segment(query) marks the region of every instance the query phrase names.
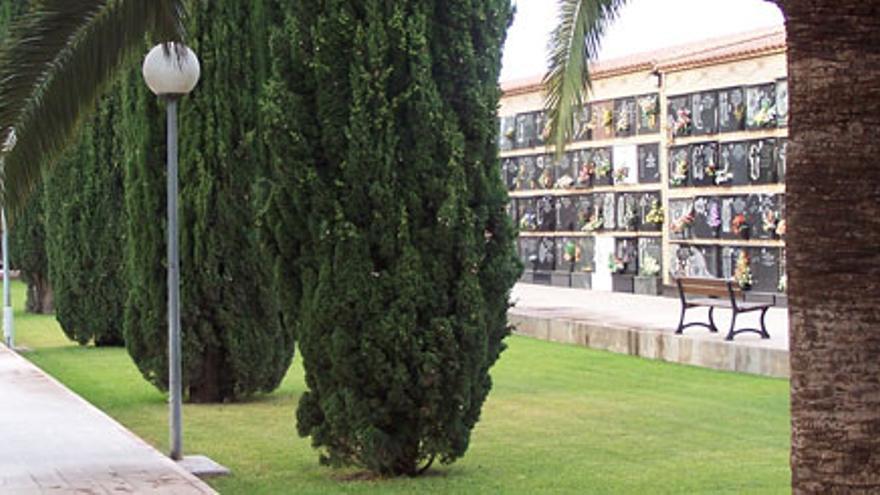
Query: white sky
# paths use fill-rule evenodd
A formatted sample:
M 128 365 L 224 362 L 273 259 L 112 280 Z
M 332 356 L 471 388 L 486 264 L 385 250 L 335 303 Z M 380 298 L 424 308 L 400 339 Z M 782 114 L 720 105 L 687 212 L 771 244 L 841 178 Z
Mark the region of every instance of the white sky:
M 610 27 L 603 40 L 600 59 L 606 59 L 753 29 L 783 24 L 783 19 L 778 7 L 764 0 L 630 0 L 615 23 Z M 504 53 L 501 81 L 540 75 L 545 72 L 546 46 L 549 34 L 556 24 L 557 0 L 514 0 L 517 10 L 514 21 L 508 32 Z

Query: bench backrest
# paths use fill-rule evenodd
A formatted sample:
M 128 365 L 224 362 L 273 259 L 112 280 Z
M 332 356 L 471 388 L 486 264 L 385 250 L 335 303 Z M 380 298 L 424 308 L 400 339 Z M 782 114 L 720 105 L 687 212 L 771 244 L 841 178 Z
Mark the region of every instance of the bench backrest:
M 736 298 L 741 296 L 742 289 L 728 280 L 709 278 L 677 278 L 676 281 L 681 299 L 684 301 L 686 295 L 691 294 L 705 295 L 711 297 L 724 298 L 729 297 L 734 305 Z

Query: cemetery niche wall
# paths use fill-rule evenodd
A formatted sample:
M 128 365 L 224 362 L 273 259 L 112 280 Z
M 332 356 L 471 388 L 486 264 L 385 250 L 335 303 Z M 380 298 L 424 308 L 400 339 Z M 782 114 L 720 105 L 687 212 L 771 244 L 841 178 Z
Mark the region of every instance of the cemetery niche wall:
M 522 281 L 570 287 L 657 294 L 662 284 L 671 289 L 675 276 L 727 278 L 757 294 L 785 292 L 785 174 L 787 149 L 788 91 L 783 52 L 748 54 L 760 64 L 741 54 L 709 65 L 677 66 L 667 74 L 661 62 L 652 71 L 641 65 L 609 75 L 605 87 L 599 72 L 589 101 L 574 111 L 573 138 L 559 159 L 545 143 L 547 136 L 540 86 L 504 93 L 498 122 L 501 171 L 512 201 L 508 211 L 519 230 L 519 250 L 525 269 Z M 641 80 L 659 81 L 651 86 L 634 84 Z

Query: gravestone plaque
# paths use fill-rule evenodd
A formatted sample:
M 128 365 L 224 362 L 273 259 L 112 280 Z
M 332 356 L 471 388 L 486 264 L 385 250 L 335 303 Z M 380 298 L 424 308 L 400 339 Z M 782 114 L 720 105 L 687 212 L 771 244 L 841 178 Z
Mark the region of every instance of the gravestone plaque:
M 614 230 L 617 228 L 616 215 L 616 198 L 614 193 L 605 193 L 597 195 L 597 198 L 601 199 L 601 217 L 603 220 L 603 230 Z
M 659 95 L 655 93 L 653 94 L 639 96 L 636 100 L 638 117 L 637 121 L 637 130 L 638 134 L 651 134 L 659 132 L 660 106 Z
M 598 220 L 601 216 L 601 209 L 596 206 L 594 200 L 594 196 L 589 194 L 575 196 L 575 200 L 577 212 L 577 230 L 584 232 L 591 232 L 600 228 Z
M 614 100 L 614 135 L 617 137 L 627 137 L 635 135 L 636 129 L 636 103 L 635 98 L 623 98 Z
M 553 155 L 548 154 L 544 155 L 538 155 L 535 157 L 536 171 L 537 175 L 535 189 L 540 189 L 545 190 L 553 188 L 555 181 L 555 169 Z
M 688 239 L 692 237 L 692 227 L 694 219 L 694 201 L 691 199 L 669 199 L 669 212 L 670 238 L 675 239 Z
M 642 270 L 654 263 L 661 267 L 661 269 L 657 276 L 662 276 L 662 248 L 661 239 L 657 238 L 643 237 L 638 239 L 638 253 L 639 269 Z
M 752 235 L 748 209 L 748 197 L 743 195 L 736 196 L 727 196 L 721 198 L 721 208 L 722 222 L 720 235 L 722 239 L 749 239 Z
M 539 173 L 536 167 L 535 158 L 534 156 L 525 156 L 517 158 L 517 175 L 515 181 L 514 190 L 520 191 L 536 189 L 537 187 L 537 180 Z
M 541 237 L 538 246 L 537 255 L 536 270 L 541 271 L 551 271 L 555 270 L 556 264 L 556 257 L 555 239 L 551 237 Z
M 737 142 L 723 143 L 720 149 L 719 170 L 716 180 L 716 185 L 746 185 L 750 183 L 749 172 L 749 163 L 748 159 L 749 151 L 749 142 Z
M 719 250 L 717 246 L 697 246 L 678 244 L 672 245 L 669 263 L 669 269 L 671 277 L 688 277 L 711 278 L 718 278 L 719 274 Z
M 639 222 L 639 193 L 622 193 L 617 195 L 617 211 L 616 216 L 619 230 L 633 231 L 637 230 Z
M 669 183 L 671 187 L 685 187 L 689 185 L 690 159 L 690 146 L 676 146 L 669 148 L 668 154 L 669 170 Z
M 501 165 L 502 173 L 507 189 L 510 191 L 516 190 L 518 183 L 517 179 L 519 174 L 519 159 L 515 158 L 504 158 Z
M 519 149 L 532 147 L 536 138 L 536 133 L 534 117 L 534 113 L 522 113 L 516 115 L 515 124 L 516 124 L 515 141 L 515 148 Z
M 548 122 L 546 118 L 546 113 L 543 111 L 534 112 L 535 130 L 536 130 L 535 139 L 532 146 L 543 146 L 549 134 Z
M 661 178 L 660 174 L 659 159 L 659 144 L 655 143 L 638 145 L 637 149 L 638 159 L 638 183 L 659 183 Z
M 592 135 L 593 119 L 591 113 L 591 108 L 589 104 L 584 104 L 579 110 L 575 111 L 574 118 L 574 141 L 587 141 L 592 139 Z
M 594 270 L 592 278 L 592 288 L 595 290 L 612 291 L 612 283 L 611 270 L 609 266 L 609 259 L 614 256 L 616 246 L 614 237 L 604 236 L 596 236 L 595 241 Z
M 787 150 L 788 146 L 788 139 L 784 138 L 777 139 L 777 145 L 775 149 L 776 153 L 775 161 L 777 173 L 777 178 L 779 182 L 783 183 L 785 182 Z
M 691 112 L 693 123 L 693 135 L 704 135 L 718 133 L 718 106 L 717 102 L 718 98 L 717 93 L 713 91 L 704 91 L 706 92 L 695 93 L 690 96 L 691 100 Z
M 520 259 L 525 269 L 530 271 L 535 269 L 535 265 L 538 257 L 538 250 L 539 238 L 533 237 L 518 237 L 518 248 Z
M 613 147 L 612 155 L 613 159 L 613 179 L 615 185 L 622 184 L 637 184 L 638 173 L 637 150 L 636 145 L 622 145 Z
M 615 255 L 618 260 L 622 261 L 624 265 L 624 270 L 620 273 L 633 274 L 638 274 L 638 255 L 639 253 L 638 238 L 632 237 L 634 238 L 616 238 Z
M 667 98 L 667 112 L 668 126 L 671 132 L 674 137 L 685 137 L 693 134 L 693 118 L 691 108 L 691 99 L 689 95 L 682 95 Z
M 586 246 L 588 238 L 592 245 L 592 238 L 576 237 L 563 237 L 556 239 L 556 244 L 557 252 L 556 256 L 557 264 L 557 270 L 564 270 L 572 272 L 580 272 L 591 271 L 593 251 L 591 246 Z
M 537 214 L 538 230 L 544 232 L 552 232 L 556 230 L 556 215 L 555 198 L 549 195 L 537 198 L 536 206 Z
M 756 292 L 777 292 L 779 283 L 780 265 L 780 252 L 779 248 L 760 247 L 761 248 L 749 248 L 749 264 L 752 275 L 752 290 Z
M 737 261 L 740 252 L 743 248 L 728 246 L 721 247 L 720 274 L 720 278 L 727 280 L 733 280 Z
M 572 152 L 572 159 L 571 157 L 572 166 L 576 173 L 575 187 L 580 188 L 588 188 L 592 186 L 592 168 L 591 161 L 592 153 L 590 149 L 585 149 Z
M 716 185 L 716 178 L 720 176 L 717 156 L 718 154 L 718 144 L 713 142 L 711 143 L 700 143 L 691 145 L 690 150 L 690 185 L 695 186 L 712 186 Z
M 556 198 L 557 218 L 557 231 L 567 232 L 571 232 L 579 230 L 578 223 L 578 210 L 579 196 L 561 196 Z
M 754 194 L 748 196 L 748 212 L 747 216 L 750 223 L 752 238 L 761 239 L 774 239 L 778 238 L 777 231 L 780 222 L 782 218 L 781 207 L 782 196 L 778 195 Z
M 611 159 L 611 147 L 607 148 L 597 148 L 592 150 L 590 158 L 590 162 L 593 172 L 593 186 L 610 186 L 613 182 L 613 165 Z
M 591 105 L 593 120 L 593 140 L 605 140 L 614 138 L 614 102 L 610 100 L 607 101 L 595 102 Z
M 659 192 L 646 192 L 638 195 L 638 200 L 639 222 L 638 229 L 641 231 L 660 231 L 662 227 L 662 204 L 661 197 Z M 659 224 L 656 220 L 660 220 Z M 657 211 L 652 215 L 655 210 Z
M 518 198 L 516 201 L 517 215 L 518 223 L 520 231 L 532 232 L 538 230 L 539 226 L 537 212 L 537 198 Z
M 575 170 L 573 166 L 571 153 L 566 153 L 560 158 L 555 160 L 555 155 L 550 155 L 550 159 L 554 159 L 555 171 L 555 180 L 554 189 L 571 189 L 575 187 Z
M 750 184 L 767 184 L 776 182 L 776 176 L 777 170 L 774 162 L 775 154 L 775 139 L 763 139 L 763 140 L 748 141 L 748 167 Z
M 747 102 L 746 125 L 746 129 L 756 129 L 777 127 L 777 118 L 775 102 L 776 94 L 775 83 L 759 85 L 746 87 Z
M 740 87 L 722 89 L 718 93 L 718 128 L 720 132 L 733 132 L 745 130 L 745 123 L 746 105 L 744 89 Z
M 786 127 L 788 124 L 788 115 L 789 111 L 788 106 L 788 86 L 787 79 L 780 79 L 776 81 L 776 94 L 775 98 L 776 106 L 777 122 L 780 127 Z
M 694 212 L 695 218 L 693 226 L 693 232 L 694 238 L 701 239 L 714 239 L 718 237 L 720 233 L 721 219 L 721 201 L 716 197 L 701 196 L 694 199 Z
M 498 119 L 499 127 L 498 146 L 501 151 L 507 151 L 514 148 L 514 143 L 516 127 L 515 116 L 505 116 Z

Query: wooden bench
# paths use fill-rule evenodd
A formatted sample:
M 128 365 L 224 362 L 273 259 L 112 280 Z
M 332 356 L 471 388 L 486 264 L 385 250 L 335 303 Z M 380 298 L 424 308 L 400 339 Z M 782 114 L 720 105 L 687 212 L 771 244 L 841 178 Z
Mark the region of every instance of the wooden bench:
M 770 338 L 765 325 L 765 315 L 773 303 L 743 301 L 743 291 L 731 281 L 718 279 L 704 278 L 677 278 L 676 281 L 682 305 L 681 317 L 676 334 L 682 334 L 685 328 L 696 326 L 701 326 L 707 328 L 712 332 L 718 333 L 718 329 L 715 324 L 713 314 L 715 308 L 724 308 L 732 310 L 730 328 L 726 337 L 728 341 L 733 340 L 735 335 L 746 332 L 758 333 L 764 339 Z M 761 329 L 750 328 L 734 329 L 738 314 L 760 311 L 760 319 Z M 686 310 L 696 307 L 709 307 L 708 323 L 696 322 L 684 323 Z M 704 296 L 695 298 L 687 296 Z

